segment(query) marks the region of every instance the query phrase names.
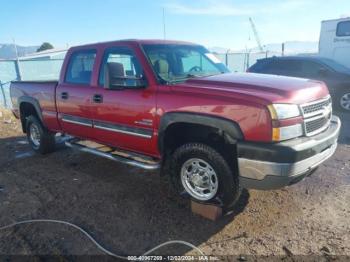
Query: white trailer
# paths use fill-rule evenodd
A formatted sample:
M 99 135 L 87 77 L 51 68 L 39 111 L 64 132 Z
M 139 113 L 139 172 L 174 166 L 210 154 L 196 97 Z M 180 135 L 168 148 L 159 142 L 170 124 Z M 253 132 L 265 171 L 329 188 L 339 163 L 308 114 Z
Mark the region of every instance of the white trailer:
M 350 68 L 350 17 L 346 18 L 322 21 L 321 27 L 321 31 L 319 45 L 319 54 L 320 56 L 332 59 Z

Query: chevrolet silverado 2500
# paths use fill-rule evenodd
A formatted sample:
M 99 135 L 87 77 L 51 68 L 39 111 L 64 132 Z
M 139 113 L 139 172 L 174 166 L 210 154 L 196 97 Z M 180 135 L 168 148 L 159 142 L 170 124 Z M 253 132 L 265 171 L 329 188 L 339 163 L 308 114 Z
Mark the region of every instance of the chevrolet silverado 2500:
M 55 134 L 60 133 L 67 136 L 66 145 L 144 169 L 160 169 L 162 174 L 168 174 L 179 193 L 188 195 L 195 201 L 218 204 L 229 210 L 239 198 L 241 188 L 276 189 L 296 183 L 313 172 L 318 166 L 335 152 L 341 123 L 338 117 L 332 115 L 332 105 L 328 90 L 324 83 L 306 79 L 254 74 L 233 74 L 212 54 L 202 46 L 185 42 L 153 40 L 123 40 L 75 47 L 69 49 L 62 67 L 59 81 L 35 82 L 13 82 L 10 87 L 14 113 L 20 120 L 33 150 L 45 154 L 53 151 L 55 147 Z

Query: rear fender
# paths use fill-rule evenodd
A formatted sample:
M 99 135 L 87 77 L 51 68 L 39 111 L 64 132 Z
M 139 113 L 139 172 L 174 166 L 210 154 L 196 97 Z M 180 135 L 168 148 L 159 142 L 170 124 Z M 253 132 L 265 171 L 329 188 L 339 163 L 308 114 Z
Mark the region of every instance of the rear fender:
M 44 123 L 41 108 L 39 102 L 35 98 L 27 96 L 22 96 L 18 98 L 18 108 L 20 113 L 21 111 L 21 106 L 23 103 L 27 103 L 33 106 L 38 117 L 42 124 L 44 125 Z M 20 117 L 22 124 L 23 131 L 25 130 L 25 125 L 23 125 L 25 122 L 24 115 L 23 117 L 21 113 L 20 116 Z

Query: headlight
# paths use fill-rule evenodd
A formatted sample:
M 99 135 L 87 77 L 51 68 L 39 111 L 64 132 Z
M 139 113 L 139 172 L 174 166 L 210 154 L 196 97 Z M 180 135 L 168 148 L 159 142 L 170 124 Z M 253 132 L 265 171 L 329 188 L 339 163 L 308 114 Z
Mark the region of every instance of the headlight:
M 290 121 L 286 119 L 301 117 L 301 113 L 298 105 L 292 104 L 273 104 L 268 106 L 269 111 L 272 119 L 273 124 L 272 133 L 272 140 L 277 142 L 278 141 L 282 141 L 302 136 L 303 134 L 303 128 L 302 123 L 295 123 L 291 125 L 282 124 L 284 121 Z
M 300 116 L 300 111 L 298 105 L 290 104 L 273 104 L 268 106 L 269 111 L 273 120 L 278 120 L 296 117 Z
M 303 131 L 302 124 L 296 124 L 296 125 L 274 128 L 272 130 L 272 140 L 275 141 L 281 141 L 290 139 L 298 137 L 303 135 Z

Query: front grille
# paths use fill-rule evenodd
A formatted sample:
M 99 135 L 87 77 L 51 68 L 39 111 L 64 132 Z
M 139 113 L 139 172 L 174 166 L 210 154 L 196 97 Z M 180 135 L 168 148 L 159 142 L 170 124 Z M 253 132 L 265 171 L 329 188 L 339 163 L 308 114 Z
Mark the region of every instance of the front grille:
M 323 128 L 328 124 L 329 120 L 329 118 L 321 117 L 322 118 L 317 118 L 317 119 L 306 122 L 305 123 L 305 129 L 307 134 L 311 134 Z
M 326 129 L 329 125 L 332 113 L 332 107 L 331 98 L 327 96 L 327 98 L 302 105 L 301 106 L 302 111 L 304 118 L 304 126 L 305 134 L 308 136 L 316 135 Z
M 331 104 L 331 99 L 329 96 L 328 98 L 318 101 L 302 105 L 302 109 L 304 116 L 316 115 L 318 113 L 323 110 L 324 107 L 329 107 Z

